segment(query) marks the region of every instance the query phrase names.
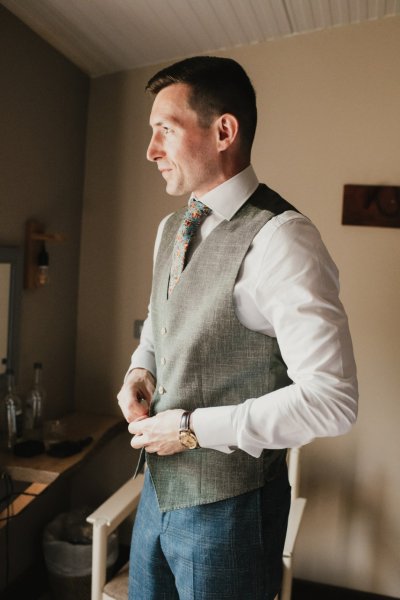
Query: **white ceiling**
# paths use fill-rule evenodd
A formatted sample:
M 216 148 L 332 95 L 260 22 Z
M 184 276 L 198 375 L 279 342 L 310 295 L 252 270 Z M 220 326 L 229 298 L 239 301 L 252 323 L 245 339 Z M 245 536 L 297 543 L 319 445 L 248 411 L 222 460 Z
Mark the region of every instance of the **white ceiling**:
M 0 0 L 5 7 L 90 76 L 94 77 L 115 72 L 182 58 L 187 56 L 240 46 L 337 26 L 342 26 L 396 15 L 400 15 L 400 0 Z

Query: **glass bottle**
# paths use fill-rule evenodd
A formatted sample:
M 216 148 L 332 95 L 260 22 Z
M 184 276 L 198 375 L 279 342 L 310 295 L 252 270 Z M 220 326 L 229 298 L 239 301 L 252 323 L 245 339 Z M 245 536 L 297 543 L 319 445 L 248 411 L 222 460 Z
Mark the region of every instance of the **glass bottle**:
M 3 401 L 5 420 L 5 435 L 7 448 L 12 449 L 17 441 L 22 440 L 23 428 L 23 416 L 21 399 L 19 397 L 16 392 L 13 369 L 9 368 L 6 371 L 7 391 Z
M 46 393 L 42 383 L 42 363 L 36 361 L 33 366 L 34 372 L 34 379 L 33 386 L 27 395 L 25 406 L 25 428 L 28 434 L 29 433 L 40 437 L 42 433 L 43 423 L 43 415 L 44 405 L 46 397 Z
M 7 358 L 3 358 L 1 362 L 0 383 L 0 398 L 2 398 L 6 391 L 6 374 L 7 362 Z

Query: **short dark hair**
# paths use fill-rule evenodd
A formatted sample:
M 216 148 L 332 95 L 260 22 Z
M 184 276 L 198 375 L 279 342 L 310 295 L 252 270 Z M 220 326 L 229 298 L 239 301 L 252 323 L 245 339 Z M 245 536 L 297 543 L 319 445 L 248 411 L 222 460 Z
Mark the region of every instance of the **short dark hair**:
M 200 125 L 204 127 L 209 127 L 214 116 L 226 113 L 232 113 L 239 121 L 239 134 L 244 148 L 250 152 L 254 137 L 257 123 L 256 95 L 252 83 L 241 65 L 234 60 L 229 58 L 206 56 L 197 56 L 177 62 L 157 72 L 147 83 L 146 90 L 155 95 L 165 88 L 172 84 L 181 83 L 189 85 L 191 89 L 189 100 L 189 105 L 197 113 Z

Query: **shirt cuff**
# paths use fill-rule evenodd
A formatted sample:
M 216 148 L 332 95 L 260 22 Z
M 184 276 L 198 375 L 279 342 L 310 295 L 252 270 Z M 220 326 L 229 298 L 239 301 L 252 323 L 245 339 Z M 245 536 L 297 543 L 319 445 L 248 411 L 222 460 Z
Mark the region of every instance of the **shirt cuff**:
M 235 420 L 235 414 L 237 410 L 237 406 L 221 406 L 219 407 L 213 407 L 196 409 L 192 415 L 192 426 L 198 440 L 200 447 L 212 449 L 226 453 L 232 453 L 238 446 L 237 434 L 234 426 Z M 260 448 L 249 446 L 241 449 L 255 457 L 259 457 L 262 451 Z
M 156 367 L 155 358 L 153 353 L 149 351 L 141 349 L 140 345 L 135 351 L 132 356 L 131 363 L 127 373 L 129 373 L 132 369 L 137 368 L 142 368 L 148 370 L 156 379 Z

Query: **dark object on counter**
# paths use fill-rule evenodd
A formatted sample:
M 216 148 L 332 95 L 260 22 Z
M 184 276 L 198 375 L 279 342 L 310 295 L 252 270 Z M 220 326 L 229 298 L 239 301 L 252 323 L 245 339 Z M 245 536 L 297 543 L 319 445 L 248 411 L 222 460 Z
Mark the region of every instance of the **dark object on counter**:
M 78 441 L 71 441 L 67 440 L 52 444 L 46 453 L 50 456 L 54 457 L 63 458 L 71 456 L 78 453 L 85 447 L 93 441 L 93 437 L 88 437 Z
M 36 456 L 45 452 L 45 447 L 43 442 L 38 440 L 27 440 L 15 444 L 14 449 L 14 455 L 21 457 L 31 457 Z

